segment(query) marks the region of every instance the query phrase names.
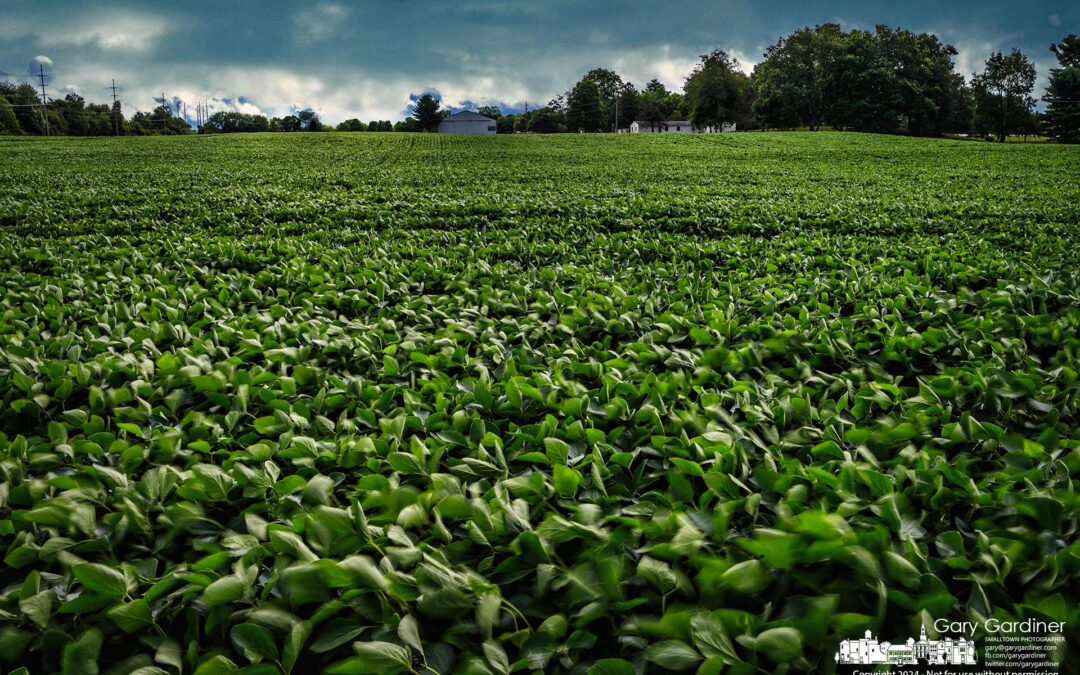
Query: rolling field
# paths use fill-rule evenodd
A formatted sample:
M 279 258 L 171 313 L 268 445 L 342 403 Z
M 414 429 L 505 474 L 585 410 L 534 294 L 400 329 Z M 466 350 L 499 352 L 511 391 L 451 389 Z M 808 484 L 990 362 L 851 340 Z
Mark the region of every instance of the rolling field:
M 338 134 L 0 141 L 0 662 L 36 673 L 495 673 L 828 672 L 839 641 L 866 631 L 901 641 L 938 618 L 1064 621 L 1070 651 L 1080 650 L 1080 399 L 1080 151 L 1065 146 L 1005 145 L 832 133 L 681 136 L 468 137 Z

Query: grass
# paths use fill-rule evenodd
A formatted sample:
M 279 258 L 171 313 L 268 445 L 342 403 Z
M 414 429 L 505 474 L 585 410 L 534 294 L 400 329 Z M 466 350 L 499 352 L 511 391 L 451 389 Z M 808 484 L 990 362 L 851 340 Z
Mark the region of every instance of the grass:
M 1064 620 L 1067 640 L 1077 645 L 1078 419 L 1080 154 L 1068 147 L 983 144 L 822 132 L 668 136 L 454 137 L 389 133 L 0 141 L 0 660 L 37 672 L 411 672 L 820 672 L 831 668 L 838 641 L 869 631 L 900 642 L 937 619 Z

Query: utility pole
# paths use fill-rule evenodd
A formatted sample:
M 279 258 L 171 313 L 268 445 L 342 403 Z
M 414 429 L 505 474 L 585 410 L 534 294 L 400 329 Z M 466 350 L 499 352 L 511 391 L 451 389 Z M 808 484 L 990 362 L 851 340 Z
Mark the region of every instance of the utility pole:
M 44 124 L 47 136 L 51 136 L 48 119 L 47 110 L 47 104 L 43 68 L 43 64 L 39 63 L 39 75 L 42 93 L 42 108 Z
M 117 88 L 115 84 L 115 78 L 113 78 L 111 87 L 112 91 L 113 101 L 113 111 L 114 123 L 115 135 L 119 137 L 119 122 L 117 112 L 117 99 L 116 92 Z
M 163 122 L 163 133 L 167 133 L 166 125 L 167 123 L 168 116 L 163 110 L 162 124 Z M 167 104 L 166 103 L 165 94 L 166 93 L 162 92 L 162 107 L 165 108 Z M 169 112 L 171 113 L 171 109 Z

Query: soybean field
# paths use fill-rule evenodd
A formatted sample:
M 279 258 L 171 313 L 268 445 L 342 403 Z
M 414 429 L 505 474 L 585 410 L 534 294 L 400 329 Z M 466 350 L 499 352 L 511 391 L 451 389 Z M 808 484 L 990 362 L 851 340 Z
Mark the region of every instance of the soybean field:
M 668 136 L 590 135 L 461 137 L 366 133 L 0 140 L 0 662 L 5 672 L 85 674 L 475 673 L 816 673 L 832 671 L 838 643 L 866 632 L 902 640 L 937 621 L 1065 621 L 1065 651 L 1080 651 L 1080 151 L 1050 144 L 1024 146 L 821 132 Z

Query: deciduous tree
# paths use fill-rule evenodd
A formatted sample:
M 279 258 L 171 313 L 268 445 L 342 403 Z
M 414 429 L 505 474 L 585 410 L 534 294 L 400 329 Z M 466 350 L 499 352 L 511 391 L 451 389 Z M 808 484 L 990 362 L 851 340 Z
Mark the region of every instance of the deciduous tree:
M 737 60 L 722 50 L 716 50 L 700 57 L 700 61 L 686 80 L 684 87 L 687 106 L 690 111 L 690 120 L 695 128 L 716 127 L 732 122 L 737 118 L 739 103 L 748 80 L 745 74 L 739 71 Z
M 976 113 L 977 125 L 984 130 L 990 131 L 1003 143 L 1007 136 L 1020 130 L 1032 113 L 1034 102 L 1030 95 L 1034 86 L 1036 71 L 1034 64 L 1018 50 L 1014 49 L 1007 55 L 997 51 L 986 60 L 984 71 L 974 77 L 973 88 L 976 93 Z
M 840 51 L 843 36 L 839 26 L 831 23 L 799 30 L 768 48 L 761 63 L 754 69 L 758 85 L 758 97 L 753 107 L 762 127 L 790 127 L 802 125 L 814 130 L 827 119 L 830 100 L 827 95 L 828 76 Z
M 20 132 L 18 121 L 14 113 L 14 110 L 7 98 L 0 96 L 0 133 L 15 134 Z
M 603 130 L 606 122 L 606 115 L 601 101 L 599 88 L 593 80 L 586 78 L 580 81 L 571 92 L 565 117 L 567 126 L 570 131 L 577 131 L 594 132 Z

